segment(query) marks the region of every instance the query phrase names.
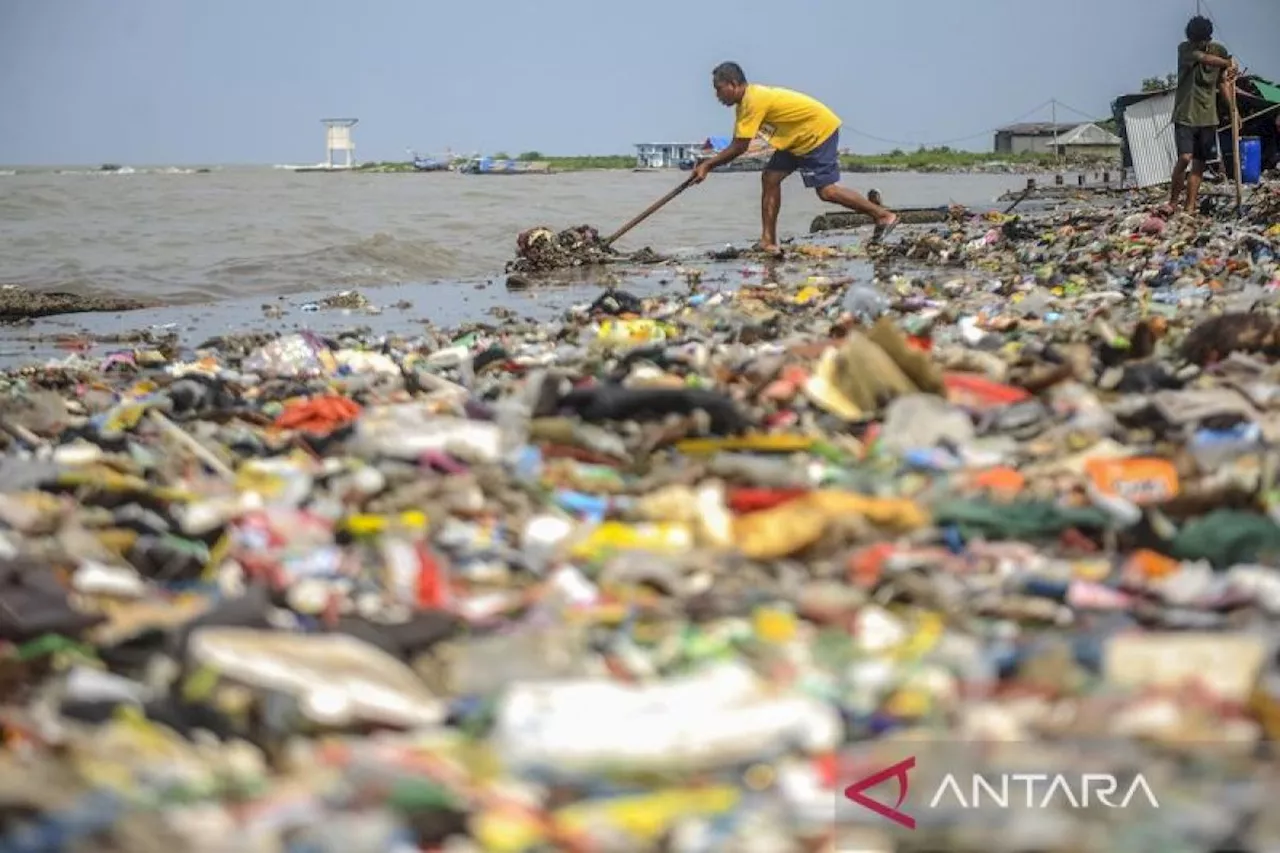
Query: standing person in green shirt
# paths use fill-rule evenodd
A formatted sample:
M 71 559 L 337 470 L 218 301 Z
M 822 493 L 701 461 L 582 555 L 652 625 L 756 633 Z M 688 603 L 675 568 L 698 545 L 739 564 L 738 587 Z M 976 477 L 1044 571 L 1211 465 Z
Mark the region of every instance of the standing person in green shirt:
M 1185 190 L 1186 194 L 1185 211 L 1194 214 L 1198 206 L 1198 194 L 1206 163 L 1217 159 L 1217 130 L 1219 123 L 1217 95 L 1224 82 L 1233 79 L 1238 67 L 1224 46 L 1212 40 L 1214 27 L 1209 19 L 1199 16 L 1191 19 L 1186 28 L 1186 40 L 1178 47 L 1178 79 L 1173 116 L 1178 157 L 1172 177 L 1170 204 L 1176 210 Z

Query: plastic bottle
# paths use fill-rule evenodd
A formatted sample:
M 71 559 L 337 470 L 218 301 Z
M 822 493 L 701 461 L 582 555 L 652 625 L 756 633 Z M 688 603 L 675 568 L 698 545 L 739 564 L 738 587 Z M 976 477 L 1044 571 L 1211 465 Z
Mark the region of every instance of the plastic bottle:
M 359 422 L 353 446 L 360 453 L 406 459 L 414 459 L 429 451 L 446 451 L 452 448 L 461 448 L 487 461 L 499 461 L 503 451 L 503 434 L 499 425 L 485 421 L 436 415 L 417 402 L 368 408 Z
M 285 849 L 285 853 L 407 853 L 418 850 L 411 832 L 388 811 L 374 811 L 334 814 L 298 830 L 297 834 Z
M 695 674 L 639 687 L 594 680 L 540 684 L 516 683 L 504 697 L 497 713 L 494 742 L 511 766 L 571 776 L 590 775 L 612 767 L 633 770 L 696 770 L 728 767 L 769 757 L 792 746 L 815 752 L 834 748 L 843 736 L 843 722 L 834 708 L 823 702 L 805 697 L 769 695 L 749 668 L 734 661 L 705 668 Z
M 872 286 L 861 284 L 854 284 L 844 294 L 843 308 L 863 323 L 872 323 L 886 312 L 890 306 L 889 298 Z
M 1194 433 L 1189 444 L 1189 448 L 1201 471 L 1214 472 L 1236 457 L 1261 450 L 1261 427 L 1255 423 L 1243 423 L 1227 429 L 1202 429 Z

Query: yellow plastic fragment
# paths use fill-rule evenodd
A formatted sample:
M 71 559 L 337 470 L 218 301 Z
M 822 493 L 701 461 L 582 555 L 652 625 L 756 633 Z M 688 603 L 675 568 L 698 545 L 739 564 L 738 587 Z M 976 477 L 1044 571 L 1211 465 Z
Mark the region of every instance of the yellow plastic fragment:
M 661 837 L 679 820 L 694 816 L 711 817 L 729 812 L 738 805 L 741 794 L 736 788 L 725 786 L 707 788 L 686 788 L 662 790 L 654 793 L 578 803 L 566 807 L 553 814 L 557 829 L 571 833 L 586 833 L 591 827 L 599 822 L 625 833 L 640 841 L 652 841 Z
M 688 439 L 676 443 L 676 447 L 680 452 L 693 455 L 710 454 L 725 451 L 749 451 L 786 453 L 807 451 L 817 443 L 817 438 L 794 434 L 748 434 L 743 436 L 722 438 Z
M 384 533 L 390 529 L 398 528 L 424 532 L 428 526 L 429 520 L 426 514 L 417 510 L 408 510 L 393 516 L 368 514 L 354 514 L 346 517 L 341 523 L 341 528 L 353 536 L 369 536 Z

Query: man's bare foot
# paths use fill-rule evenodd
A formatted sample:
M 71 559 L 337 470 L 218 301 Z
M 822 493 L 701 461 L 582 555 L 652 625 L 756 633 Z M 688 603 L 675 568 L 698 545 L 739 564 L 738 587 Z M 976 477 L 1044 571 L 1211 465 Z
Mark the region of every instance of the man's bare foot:
M 765 253 L 777 256 L 783 255 L 783 251 L 779 245 L 775 242 L 771 242 L 761 239 L 753 247 L 754 251 Z
M 872 237 L 872 243 L 879 243 L 892 232 L 899 222 L 898 216 L 892 213 L 888 213 L 883 217 L 878 219 Z

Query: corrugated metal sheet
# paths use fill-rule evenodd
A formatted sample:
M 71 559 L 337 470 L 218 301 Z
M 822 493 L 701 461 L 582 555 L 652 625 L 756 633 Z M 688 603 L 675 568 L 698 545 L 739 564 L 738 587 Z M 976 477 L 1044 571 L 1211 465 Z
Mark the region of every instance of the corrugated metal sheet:
M 1132 160 L 1136 183 L 1141 187 L 1153 186 L 1169 182 L 1177 157 L 1175 134 L 1172 122 L 1175 94 L 1171 92 L 1164 95 L 1150 98 L 1129 106 L 1124 113 L 1127 141 Z

